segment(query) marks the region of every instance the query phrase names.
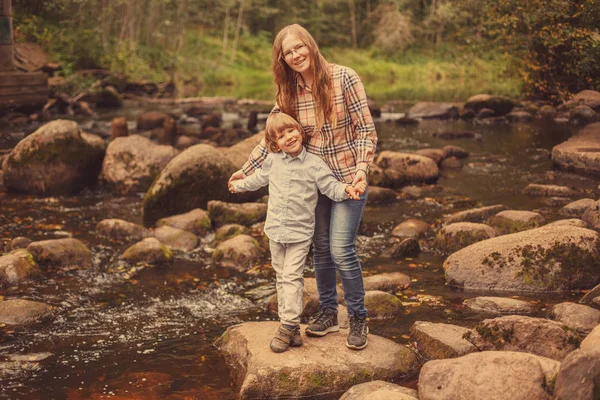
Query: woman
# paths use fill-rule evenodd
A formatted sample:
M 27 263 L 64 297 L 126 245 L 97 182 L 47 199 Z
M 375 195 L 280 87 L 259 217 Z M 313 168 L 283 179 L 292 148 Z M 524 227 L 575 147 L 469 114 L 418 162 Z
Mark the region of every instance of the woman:
M 338 180 L 355 186 L 362 182 L 367 183 L 368 169 L 373 160 L 377 139 L 375 128 L 368 107 L 364 88 L 357 74 L 349 68 L 328 63 L 320 53 L 317 44 L 308 31 L 299 25 L 295 24 L 283 28 L 276 37 L 273 44 L 272 65 L 277 91 L 277 104 L 272 112 L 281 111 L 294 117 L 302 126 L 308 138 L 306 150 L 324 159 Z M 366 190 L 358 201 L 350 200 L 335 202 L 320 194 L 316 211 L 316 226 L 313 241 L 314 267 L 319 294 L 320 310 L 305 330 L 307 335 L 319 337 L 339 330 L 337 315 L 336 269 L 340 274 L 350 321 L 350 330 L 347 340 L 347 347 L 359 350 L 365 348 L 368 342 L 362 271 L 355 244 L 357 233 L 367 198 Z M 253 151 L 243 167 L 231 176 L 230 181 L 243 178 L 261 166 L 267 154 L 267 150 L 262 141 Z

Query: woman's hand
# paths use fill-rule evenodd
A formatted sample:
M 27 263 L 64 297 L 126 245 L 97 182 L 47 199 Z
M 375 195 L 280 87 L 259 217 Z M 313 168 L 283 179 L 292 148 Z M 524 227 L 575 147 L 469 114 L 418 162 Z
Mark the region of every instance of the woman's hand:
M 243 179 L 247 176 L 246 175 L 241 169 L 232 174 L 228 181 L 228 186 L 234 181 L 236 180 Z
M 360 194 L 364 193 L 367 183 L 367 177 L 365 171 L 361 170 L 358 170 L 355 175 L 354 179 L 352 183 L 352 186 L 357 188 L 360 192 Z

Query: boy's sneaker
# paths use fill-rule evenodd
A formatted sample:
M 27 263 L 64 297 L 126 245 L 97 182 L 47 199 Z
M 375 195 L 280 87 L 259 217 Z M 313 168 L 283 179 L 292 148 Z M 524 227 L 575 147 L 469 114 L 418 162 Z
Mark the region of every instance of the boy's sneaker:
M 270 343 L 270 347 L 273 352 L 280 353 L 286 351 L 289 347 L 291 343 L 293 338 L 297 332 L 299 335 L 299 328 L 297 327 L 294 329 L 289 329 L 281 325 L 280 325 L 274 337 Z
M 301 335 L 299 327 L 296 330 L 295 328 L 295 332 L 290 342 L 290 346 L 295 347 L 299 347 L 303 345 L 303 341 Z
M 325 310 L 320 310 L 314 318 L 307 327 L 305 331 L 308 336 L 313 336 L 320 337 L 324 336 L 329 333 L 339 331 L 339 328 L 337 314 L 337 310 L 333 309 L 323 309 Z
M 368 342 L 368 337 L 367 337 L 369 330 L 367 325 L 366 318 L 362 318 L 355 316 L 351 316 L 349 323 L 349 333 L 347 339 L 347 347 L 353 349 L 358 350 L 362 350 L 367 346 Z

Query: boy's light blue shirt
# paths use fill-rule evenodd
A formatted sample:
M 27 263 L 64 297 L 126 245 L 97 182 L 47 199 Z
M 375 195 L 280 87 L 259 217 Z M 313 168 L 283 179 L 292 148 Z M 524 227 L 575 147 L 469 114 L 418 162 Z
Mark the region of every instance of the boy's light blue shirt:
M 304 148 L 298 156 L 292 157 L 283 152 L 277 153 L 269 153 L 260 169 L 256 170 L 254 174 L 244 179 L 231 182 L 236 191 L 255 191 L 262 187 L 269 185 L 268 211 L 264 230 L 269 239 L 279 243 L 295 243 L 312 239 L 315 227 L 315 212 L 319 191 L 335 201 L 340 201 L 350 198 L 345 191 L 347 184 L 338 181 L 324 161 L 317 156 L 309 153 Z

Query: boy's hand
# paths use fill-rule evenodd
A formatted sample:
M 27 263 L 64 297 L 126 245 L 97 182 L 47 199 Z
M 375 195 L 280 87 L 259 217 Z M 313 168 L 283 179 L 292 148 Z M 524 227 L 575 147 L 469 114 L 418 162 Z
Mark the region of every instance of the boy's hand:
M 345 190 L 348 195 L 350 199 L 359 200 L 362 193 L 357 188 L 350 185 L 348 185 Z
M 353 189 L 354 188 L 358 191 L 359 195 L 364 193 L 366 189 L 366 182 L 362 181 L 353 185 Z
M 231 180 L 229 183 L 228 181 L 228 188 L 231 193 L 238 193 L 235 188 Z

